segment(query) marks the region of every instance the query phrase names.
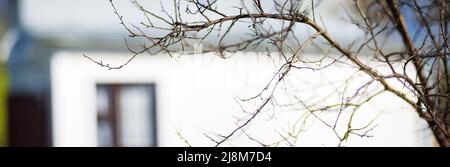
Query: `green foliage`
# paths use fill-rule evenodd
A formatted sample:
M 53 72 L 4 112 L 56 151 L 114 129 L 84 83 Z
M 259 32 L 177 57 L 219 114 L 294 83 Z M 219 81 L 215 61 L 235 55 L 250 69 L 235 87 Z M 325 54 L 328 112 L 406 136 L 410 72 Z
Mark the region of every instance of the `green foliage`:
M 6 108 L 7 90 L 8 90 L 7 87 L 8 82 L 7 81 L 8 77 L 7 76 L 7 72 L 6 67 L 3 62 L 0 62 L 0 146 L 6 146 L 7 144 L 7 112 Z
M 0 147 L 7 146 L 7 109 L 6 104 L 8 88 L 7 87 L 8 82 L 7 71 L 6 66 L 4 62 L 0 61 Z M 4 33 L 6 29 L 6 25 L 0 20 L 0 39 L 2 38 Z

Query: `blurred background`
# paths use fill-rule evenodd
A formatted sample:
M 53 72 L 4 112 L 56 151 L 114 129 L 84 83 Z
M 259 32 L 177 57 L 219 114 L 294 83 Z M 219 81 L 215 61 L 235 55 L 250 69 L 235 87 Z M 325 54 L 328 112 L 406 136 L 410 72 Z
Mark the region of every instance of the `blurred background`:
M 7 146 L 7 114 L 6 109 L 7 89 L 8 91 L 7 85 L 8 81 L 7 80 L 7 76 L 6 63 L 4 59 L 3 58 L 0 62 L 0 146 Z M 6 26 L 8 25 L 7 18 L 9 10 L 7 10 L 8 8 L 7 2 L 5 0 L 1 0 L 0 3 L 0 39 L 3 39 L 3 37 L 8 27 Z M 4 52 L 0 52 L 0 57 L 4 58 L 5 54 Z
M 119 64 L 127 60 L 130 55 L 124 46 L 123 38 L 127 34 L 119 24 L 107 0 L 0 0 L 0 37 L 1 41 L 0 64 L 0 146 L 211 146 L 215 144 L 204 133 L 227 133 L 235 126 L 236 116 L 243 116 L 242 109 L 234 99 L 237 94 L 254 95 L 273 73 L 271 60 L 258 53 L 250 53 L 246 56 L 233 58 L 227 61 L 218 59 L 213 55 L 205 55 L 174 60 L 166 55 L 139 57 L 124 69 L 109 71 L 84 58 L 82 54 L 113 64 Z M 385 113 L 378 117 L 373 138 L 352 138 L 346 145 L 351 146 L 431 146 L 431 134 L 413 112 L 403 112 L 412 109 L 387 94 L 364 109 L 360 116 L 360 124 L 366 123 L 376 115 L 375 110 Z M 280 130 L 299 121 L 300 113 L 284 112 L 274 120 L 269 112 L 247 129 L 249 133 L 269 143 L 280 137 Z M 362 34 L 355 26 L 342 19 L 346 12 L 336 13 L 336 6 L 343 2 L 328 1 L 321 5 L 322 17 L 327 18 L 328 30 L 336 35 L 337 39 L 348 43 Z M 316 121 L 308 124 L 311 130 L 304 132 L 304 137 L 294 143 L 299 146 L 336 146 L 336 139 Z M 311 85 L 320 84 L 325 77 L 329 83 L 342 78 L 347 68 L 326 70 L 319 74 L 304 73 L 298 76 L 310 76 L 306 79 Z M 116 1 L 117 5 L 128 22 L 138 22 L 145 18 L 127 1 Z M 226 146 L 259 146 L 241 133 Z M 146 0 L 144 3 L 149 10 L 160 10 L 160 6 Z M 315 92 L 314 96 L 326 95 L 327 93 Z M 241 32 L 236 31 L 234 36 L 238 37 Z

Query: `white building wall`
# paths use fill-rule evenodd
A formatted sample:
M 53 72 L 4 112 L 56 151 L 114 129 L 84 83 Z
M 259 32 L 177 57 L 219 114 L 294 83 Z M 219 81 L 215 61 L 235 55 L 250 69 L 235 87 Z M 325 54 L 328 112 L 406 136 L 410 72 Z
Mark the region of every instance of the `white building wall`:
M 51 61 L 52 106 L 53 136 L 54 146 L 97 146 L 96 104 L 95 83 L 156 83 L 157 113 L 157 140 L 158 146 L 188 146 L 179 136 L 178 131 L 193 146 L 212 146 L 216 144 L 207 138 L 204 133 L 211 135 L 215 133 L 228 134 L 236 127 L 236 118 L 243 118 L 245 114 L 235 100 L 236 97 L 250 97 L 256 95 L 272 76 L 276 68 L 272 60 L 266 56 L 253 53 L 239 53 L 231 58 L 225 60 L 211 54 L 188 56 L 183 56 L 178 60 L 172 59 L 165 55 L 151 56 L 145 55 L 139 56 L 128 65 L 119 70 L 108 70 L 99 66 L 83 57 L 81 53 L 77 52 L 60 51 L 55 53 Z M 364 138 L 353 136 L 342 146 L 431 146 L 431 134 L 410 107 L 391 94 L 384 93 L 359 109 L 353 123 L 355 127 L 362 126 L 378 115 L 373 125 L 378 125 L 370 134 L 374 137 Z M 298 111 L 264 111 L 245 129 L 248 134 L 262 142 L 269 144 L 280 139 L 280 134 L 284 136 L 289 129 L 300 127 L 295 126 L 305 112 Z M 299 95 L 315 97 L 324 97 L 328 95 L 326 92 L 335 88 L 332 84 L 319 89 L 311 89 L 322 83 L 331 83 L 351 74 L 352 69 L 344 66 L 331 66 L 325 70 L 318 71 L 304 70 L 292 72 L 293 76 L 286 80 L 285 85 L 299 87 Z M 306 127 L 297 140 L 289 141 L 297 146 L 337 146 L 337 140 L 332 131 L 326 127 L 318 120 L 310 118 L 306 123 Z M 130 54 L 94 52 L 84 54 L 111 64 L 120 64 L 127 60 Z M 222 146 L 260 146 L 242 133 L 237 133 L 232 139 Z M 322 113 L 321 117 L 326 120 L 333 120 L 337 113 Z M 243 106 L 251 112 L 257 104 L 248 103 Z M 364 74 L 354 79 L 361 84 L 364 80 Z M 288 146 L 286 141 L 279 146 Z M 331 97 L 332 101 L 341 97 Z M 283 98 L 278 98 L 279 102 L 283 102 Z

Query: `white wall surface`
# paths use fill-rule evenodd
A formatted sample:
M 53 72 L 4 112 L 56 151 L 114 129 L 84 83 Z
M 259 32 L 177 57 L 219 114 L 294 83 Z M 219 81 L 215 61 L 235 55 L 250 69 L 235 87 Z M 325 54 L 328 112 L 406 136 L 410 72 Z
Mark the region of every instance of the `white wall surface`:
M 249 97 L 257 94 L 273 74 L 276 68 L 271 60 L 266 56 L 253 53 L 239 53 L 230 59 L 224 60 L 210 54 L 190 56 L 182 56 L 179 60 L 171 59 L 166 55 L 150 56 L 146 55 L 140 56 L 122 69 L 118 70 L 107 70 L 89 61 L 78 52 L 61 51 L 54 54 L 51 65 L 53 138 L 54 146 L 96 146 L 97 137 L 95 83 L 156 83 L 157 113 L 157 138 L 158 146 L 188 146 L 179 136 L 177 130 L 193 146 L 213 146 L 215 143 L 205 137 L 204 133 L 214 136 L 214 133 L 228 134 L 236 127 L 236 119 L 247 116 L 233 98 L 240 97 Z M 355 127 L 362 126 L 378 115 L 373 125 L 378 125 L 369 133 L 374 136 L 370 138 L 361 138 L 353 135 L 342 146 L 431 146 L 431 134 L 410 107 L 399 99 L 388 93 L 384 93 L 357 111 L 353 125 Z M 352 74 L 352 69 L 344 66 L 333 66 L 325 70 L 317 71 L 306 70 L 294 71 L 284 84 L 288 87 L 293 85 L 297 87 L 300 98 L 311 99 L 328 96 L 327 91 L 333 89 L 335 81 Z M 280 134 L 285 135 L 290 129 L 299 127 L 298 123 L 305 111 L 275 111 L 268 110 L 257 116 L 255 120 L 245 129 L 248 134 L 264 143 L 270 144 L 280 139 Z M 289 140 L 297 146 L 337 146 L 338 141 L 331 130 L 326 127 L 317 119 L 309 118 L 306 122 L 306 127 L 297 140 Z M 127 60 L 129 54 L 99 52 L 90 52 L 85 54 L 111 64 L 119 64 Z M 259 144 L 251 140 L 245 135 L 239 132 L 228 142 L 222 146 L 259 146 Z M 319 115 L 324 119 L 332 121 L 337 113 L 323 113 Z M 243 108 L 252 112 L 258 103 L 246 103 Z M 278 98 L 279 102 L 290 101 L 285 94 L 279 93 Z M 358 76 L 354 81 L 361 84 L 365 75 Z M 333 83 L 318 89 L 313 88 L 327 83 Z M 331 101 L 341 99 L 337 97 L 330 97 Z M 282 142 L 279 146 L 287 146 L 287 142 Z

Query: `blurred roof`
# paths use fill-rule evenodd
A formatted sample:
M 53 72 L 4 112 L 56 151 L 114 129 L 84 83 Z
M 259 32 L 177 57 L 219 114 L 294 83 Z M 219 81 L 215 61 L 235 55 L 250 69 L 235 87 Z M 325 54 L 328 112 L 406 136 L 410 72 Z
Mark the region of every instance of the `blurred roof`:
M 75 1 L 71 0 L 19 0 L 19 17 L 20 23 L 25 31 L 36 37 L 57 40 L 60 44 L 73 45 L 82 45 L 90 41 L 100 44 L 123 45 L 122 37 L 127 33 L 123 30 L 108 1 L 104 0 L 79 0 Z M 358 36 L 362 35 L 361 31 L 354 25 L 343 19 L 346 15 L 344 11 L 338 8 L 350 3 L 349 1 L 341 0 L 322 1 L 322 4 L 316 10 L 316 16 L 320 15 L 324 20 L 327 30 L 331 32 L 339 41 L 349 43 Z M 127 22 L 137 24 L 145 19 L 140 11 L 139 11 L 128 1 L 118 1 L 114 2 L 122 15 L 123 15 Z M 162 1 L 140 1 L 147 10 L 164 15 L 161 11 L 161 5 L 168 11 L 173 7 L 172 1 L 160 0 Z M 237 9 L 233 8 L 234 4 L 241 4 L 241 0 L 218 1 L 218 5 L 227 12 L 236 13 Z M 230 33 L 231 40 L 239 40 L 242 36 L 243 30 L 237 30 Z M 263 1 L 265 6 L 269 9 L 275 10 L 271 1 Z M 302 6 L 306 8 L 310 7 L 309 1 L 303 1 Z M 199 19 L 185 14 L 184 18 L 193 19 Z M 243 29 L 247 30 L 247 26 L 242 26 L 237 29 Z M 297 33 L 306 34 L 305 30 Z M 158 25 L 158 22 L 153 23 Z

